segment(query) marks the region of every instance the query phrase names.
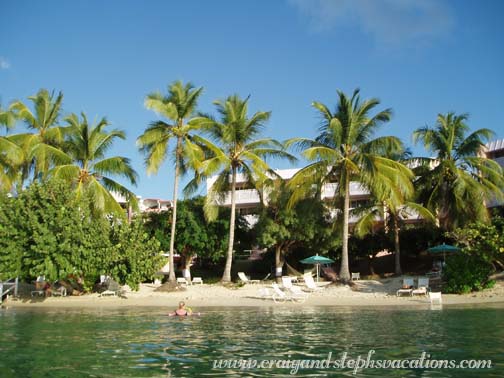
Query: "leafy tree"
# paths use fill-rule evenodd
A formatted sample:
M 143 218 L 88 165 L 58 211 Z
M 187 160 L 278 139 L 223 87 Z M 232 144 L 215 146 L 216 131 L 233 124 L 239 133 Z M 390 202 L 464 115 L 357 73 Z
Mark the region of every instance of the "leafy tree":
M 487 262 L 497 265 L 504 270 L 504 219 L 500 217 L 494 217 L 490 225 L 480 222 L 472 223 L 462 228 L 458 228 L 448 234 L 449 237 L 455 240 L 457 244 L 463 247 L 464 253 L 478 257 Z
M 269 194 L 268 203 L 260 213 L 258 222 L 254 227 L 257 234 L 258 244 L 275 250 L 275 263 L 277 280 L 280 280 L 281 272 L 285 261 L 285 257 L 296 248 L 303 247 L 309 249 L 314 243 L 317 247 L 317 253 L 323 254 L 336 247 L 339 241 L 332 236 L 333 225 L 330 221 L 330 215 L 322 202 L 315 199 L 306 199 L 297 203 L 294 207 L 289 207 L 288 203 L 291 196 L 291 192 L 285 182 L 281 182 L 276 189 Z
M 110 226 L 105 218 L 93 218 L 90 211 L 90 199 L 86 197 L 78 199 L 67 188 L 66 183 L 59 181 L 52 181 L 41 183 L 34 183 L 15 198 L 4 195 L 0 198 L 0 232 L 2 236 L 0 240 L 0 271 L 8 278 L 15 276 L 28 280 L 44 274 L 48 280 L 53 281 L 73 275 L 82 277 L 88 288 L 108 264 L 108 256 L 110 245 L 108 235 Z
M 417 172 L 420 177 L 415 185 L 419 191 L 419 201 L 432 212 L 436 214 L 440 226 L 445 230 L 451 230 L 468 222 L 477 221 L 488 222 L 488 213 L 485 203 L 492 198 L 503 199 L 504 178 L 501 167 L 494 161 L 480 155 L 485 142 L 494 134 L 488 129 L 478 129 L 466 137 L 469 128 L 466 122 L 468 118 L 467 114 L 457 115 L 453 113 L 438 114 L 435 128 L 425 127 L 417 129 L 413 134 L 415 142 L 421 141 L 428 150 L 436 156 L 432 159 L 423 159 L 429 163 Z
M 229 232 L 229 218 L 227 209 L 220 209 L 221 215 L 213 221 L 209 221 L 205 218 L 203 208 L 205 199 L 202 197 L 191 198 L 179 202 L 177 227 L 176 232 L 177 238 L 175 244 L 175 250 L 182 256 L 183 260 L 184 269 L 189 269 L 191 262 L 196 254 L 200 260 L 209 260 L 214 262 L 222 258 L 225 254 L 227 243 L 227 239 Z M 170 212 L 164 212 L 160 213 L 150 213 L 146 215 L 145 228 L 160 241 L 162 249 L 168 249 L 170 242 L 170 236 L 168 228 L 170 223 L 166 221 L 170 216 Z M 246 233 L 248 225 L 243 217 L 238 216 L 237 223 L 237 235 L 239 238 Z
M 145 228 L 141 219 L 136 219 L 130 223 L 115 224 L 111 231 L 110 239 L 112 244 L 110 255 L 110 267 L 107 273 L 118 280 L 119 282 L 128 284 L 132 289 L 137 290 L 140 283 L 152 279 L 156 273 L 160 270 L 163 264 L 163 258 L 160 253 L 160 243 L 154 238 L 150 236 Z
M 104 130 L 109 124 L 104 117 L 95 125 L 89 125 L 86 115 L 82 113 L 80 121 L 77 115 L 73 114 L 65 118 L 69 126 L 65 130 L 66 136 L 64 146 L 70 163 L 56 166 L 51 172 L 54 177 L 66 180 L 71 183 L 79 198 L 86 193 L 93 198 L 93 203 L 95 208 L 106 213 L 114 213 L 119 216 L 124 216 L 124 211 L 111 193 L 114 192 L 123 195 L 129 203 L 136 204 L 136 195 L 109 176 L 123 177 L 128 180 L 131 184 L 135 185 L 137 176 L 128 158 L 119 156 L 106 157 L 106 154 L 116 139 L 125 139 L 125 132 L 115 129 L 110 131 Z
M 377 98 L 361 101 L 358 88 L 350 98 L 338 90 L 338 103 L 334 112 L 322 103 L 316 102 L 312 104 L 321 116 L 322 121 L 317 139 L 295 138 L 290 140 L 287 145 L 294 145 L 303 150 L 303 156 L 311 163 L 299 171 L 290 182 L 291 187 L 295 189 L 292 203 L 306 195 L 316 185 L 337 183 L 333 206 L 340 210 L 343 219 L 342 236 L 342 254 L 341 267 L 339 276 L 342 281 L 350 281 L 348 253 L 350 198 L 350 182 L 356 182 L 365 188 L 383 193 L 387 191 L 399 198 L 411 185 L 412 172 L 401 163 L 382 156 L 383 151 L 398 151 L 401 147 L 401 143 L 396 137 L 386 136 L 371 139 L 380 124 L 390 120 L 391 114 L 390 108 L 373 115 L 369 115 L 380 102 Z
M 474 291 L 480 291 L 487 288 L 491 288 L 495 283 L 495 281 L 490 279 L 489 278 L 493 271 L 492 265 L 480 256 L 474 255 L 459 254 L 459 255 L 449 257 L 447 260 L 446 266 L 443 272 L 443 277 L 446 282 L 442 290 L 447 293 L 458 293 L 456 294 L 468 293 Z
M 101 274 L 110 275 L 121 283 L 127 283 L 135 290 L 139 283 L 152 278 L 162 265 L 162 258 L 159 252 L 159 242 L 147 234 L 142 222 L 136 221 L 131 224 L 116 222 L 112 225 L 106 217 L 95 215 L 92 210 L 92 198 L 85 194 L 78 199 L 65 182 L 58 179 L 41 183 L 35 182 L 14 198 L 0 192 L 0 273 L 0 279 L 16 277 L 29 281 L 40 275 L 45 275 L 49 281 L 64 280 L 70 277 L 77 277 L 81 279 L 85 289 L 89 290 Z
M 51 166 L 61 163 L 66 163 L 68 158 L 61 149 L 61 145 L 64 135 L 63 128 L 57 125 L 59 118 L 63 97 L 61 91 L 55 98 L 54 93 L 50 94 L 47 90 L 42 89 L 35 95 L 27 98 L 33 103 L 33 111 L 31 111 L 27 105 L 20 101 L 16 101 L 12 103 L 11 108 L 17 118 L 25 122 L 28 128 L 34 131 L 33 133 L 22 133 L 9 136 L 10 140 L 18 145 L 23 151 L 23 162 L 19 168 L 20 172 L 19 187 L 22 188 L 24 182 L 29 176 L 30 172 L 33 172 L 33 179 L 45 178 Z
M 148 173 L 157 173 L 161 165 L 168 156 L 169 141 L 176 140 L 176 145 L 173 151 L 173 158 L 175 165 L 173 196 L 173 210 L 171 222 L 171 232 L 169 254 L 169 264 L 170 268 L 169 277 L 169 282 L 175 282 L 174 263 L 173 259 L 177 217 L 177 203 L 179 178 L 202 157 L 199 147 L 192 142 L 192 134 L 197 127 L 189 122 L 196 109 L 198 99 L 203 91 L 202 87 L 196 89 L 191 83 L 184 84 L 180 81 L 176 81 L 168 87 L 168 94 L 164 96 L 158 92 L 147 95 L 144 105 L 169 121 L 167 122 L 160 120 L 152 122 L 151 124 L 137 140 L 137 144 L 146 157 L 145 161 Z
M 395 261 L 395 274 L 400 275 L 402 274 L 400 259 L 400 228 L 404 221 L 413 215 L 420 215 L 424 221 L 430 222 L 434 222 L 435 218 L 429 210 L 412 200 L 414 195 L 413 186 L 403 186 L 397 185 L 400 189 L 384 187 L 372 187 L 371 198 L 370 203 L 353 210 L 352 213 L 362 215 L 356 224 L 354 229 L 357 235 L 361 237 L 368 233 L 373 231 L 378 219 L 384 220 L 386 230 L 389 229 L 393 231 Z M 382 155 L 394 161 L 399 162 L 408 166 L 415 162 L 415 158 L 411 158 L 411 153 L 402 147 L 396 151 L 383 151 Z
M 216 143 L 201 141 L 211 152 L 212 156 L 205 160 L 201 169 L 204 175 L 208 176 L 218 172 L 218 177 L 209 190 L 206 199 L 205 211 L 209 219 L 215 219 L 217 212 L 217 207 L 230 192 L 231 210 L 229 234 L 229 242 L 222 282 L 230 282 L 233 254 L 236 212 L 236 200 L 235 196 L 237 176 L 240 172 L 252 187 L 257 187 L 256 183 L 263 182 L 267 179 L 267 172 L 273 173 L 264 159 L 268 157 L 277 157 L 293 159 L 293 157 L 285 152 L 281 143 L 271 138 L 256 139 L 270 117 L 270 112 L 257 111 L 249 119 L 248 112 L 248 97 L 243 100 L 237 95 L 233 95 L 224 100 L 219 100 L 214 102 L 220 117 L 219 121 L 208 115 L 195 119 L 192 123 L 205 129 Z

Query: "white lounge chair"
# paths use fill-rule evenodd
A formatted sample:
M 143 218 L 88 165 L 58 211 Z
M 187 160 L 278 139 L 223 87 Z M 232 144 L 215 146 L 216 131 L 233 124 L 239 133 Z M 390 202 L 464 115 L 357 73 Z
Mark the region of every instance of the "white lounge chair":
M 197 284 L 197 283 L 201 285 L 203 284 L 203 281 L 201 277 L 194 277 L 192 280 L 192 284 Z
M 351 279 L 352 281 L 356 280 L 360 280 L 360 273 L 358 272 L 356 273 L 351 273 Z
M 414 279 L 412 278 L 404 278 L 403 281 L 403 287 L 397 290 L 396 295 L 396 296 L 400 296 L 403 294 L 407 294 L 410 296 L 412 296 L 414 283 Z
M 440 292 L 429 292 L 429 297 L 431 304 L 434 304 L 436 302 L 441 305 L 442 303 L 442 293 Z
M 187 278 L 182 277 L 178 277 L 177 280 L 177 284 L 186 285 L 190 285 L 190 283 L 185 279 Z
M 317 286 L 310 273 L 306 274 L 304 274 L 304 282 L 306 286 L 309 291 L 316 291 L 323 290 L 323 288 Z
M 252 280 L 247 277 L 244 272 L 238 272 L 238 276 L 240 280 L 244 283 L 256 284 L 261 282 L 258 280 Z
M 299 292 L 297 293 L 293 293 L 292 291 L 286 292 L 282 291 L 278 285 L 279 284 L 273 283 L 272 286 L 274 292 L 272 297 L 275 303 L 283 302 L 287 300 L 289 300 L 296 303 L 304 303 L 307 297 L 306 293 Z
M 282 281 L 282 284 L 285 289 L 289 289 L 293 287 L 292 280 L 293 279 L 289 276 L 283 276 L 281 277 Z
M 418 281 L 417 288 L 412 291 L 412 295 L 422 295 L 427 296 L 429 289 L 429 278 L 419 278 Z

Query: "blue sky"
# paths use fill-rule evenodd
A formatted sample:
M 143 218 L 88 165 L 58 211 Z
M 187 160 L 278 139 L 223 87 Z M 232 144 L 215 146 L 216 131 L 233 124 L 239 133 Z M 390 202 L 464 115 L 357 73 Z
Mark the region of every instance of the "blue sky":
M 128 139 L 117 144 L 111 153 L 130 157 L 139 175 L 139 185 L 132 190 L 144 197 L 172 198 L 173 171 L 171 162 L 167 162 L 156 176 L 146 176 L 142 156 L 136 151 L 135 140 L 157 115 L 143 108 L 143 99 L 147 93 L 157 90 L 165 91 L 168 83 L 180 79 L 206 88 L 198 109 L 213 112 L 212 101 L 230 94 L 251 95 L 251 111 L 271 110 L 273 115 L 264 134 L 282 140 L 297 136 L 314 137 L 318 120 L 310 104 L 315 99 L 334 108 L 337 88 L 349 93 L 359 86 L 363 97 L 379 97 L 383 108 L 392 107 L 394 119 L 380 130 L 380 135 L 397 135 L 419 155 L 426 154 L 420 146 L 412 147 L 411 134 L 414 129 L 426 125 L 433 125 L 437 114 L 452 111 L 470 114 L 469 124 L 474 129 L 484 127 L 494 129 L 497 138 L 504 138 L 503 114 L 504 110 L 504 24 L 500 21 L 504 10 L 504 2 L 497 0 L 476 1 L 462 0 L 382 0 L 170 1 L 0 1 L 0 98 L 4 105 L 14 99 L 25 99 L 42 88 L 64 91 L 64 109 L 66 113 L 85 111 L 90 118 L 107 117 L 113 125 L 126 131 Z M 274 168 L 287 168 L 287 163 L 273 162 Z

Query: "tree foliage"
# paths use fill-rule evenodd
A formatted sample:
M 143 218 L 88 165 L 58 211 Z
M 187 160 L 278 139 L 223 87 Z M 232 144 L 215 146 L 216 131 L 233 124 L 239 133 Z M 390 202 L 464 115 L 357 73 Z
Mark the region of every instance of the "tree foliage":
M 433 213 L 437 215 L 440 227 L 448 231 L 474 221 L 489 222 L 489 215 L 485 205 L 489 200 L 496 199 L 503 200 L 504 179 L 502 169 L 498 163 L 481 155 L 484 144 L 494 133 L 488 129 L 479 129 L 468 135 L 469 127 L 466 122 L 468 118 L 467 114 L 457 115 L 452 113 L 438 115 L 435 127 L 424 127 L 416 130 L 413 135 L 415 141 L 421 141 L 428 150 L 436 156 L 430 159 L 422 159 L 425 163 L 417 169 L 418 180 L 415 185 L 418 191 L 418 200 Z
M 2 193 L 0 199 L 0 271 L 3 279 L 15 277 L 30 281 L 42 274 L 50 281 L 65 279 L 72 276 L 81 278 L 85 288 L 90 288 L 102 273 L 111 275 L 122 283 L 126 282 L 135 287 L 142 281 L 152 276 L 160 267 L 157 257 L 159 253 L 158 243 L 140 232 L 138 224 L 111 224 L 109 220 L 102 216 L 96 218 L 91 210 L 92 197 L 86 196 L 77 198 L 64 181 L 53 180 L 45 182 L 35 182 L 15 198 Z
M 302 248 L 307 251 L 324 255 L 339 246 L 340 240 L 334 237 L 333 230 L 334 225 L 330 218 L 329 211 L 322 202 L 310 197 L 299 202 L 293 207 L 289 207 L 288 203 L 292 193 L 286 185 L 282 183 L 276 187 L 274 191 L 268 194 L 268 204 L 260 211 L 258 223 L 253 227 L 257 237 L 258 244 L 275 251 L 275 264 L 277 269 L 281 269 L 285 261 L 285 257 L 295 249 Z
M 492 219 L 491 225 L 480 222 L 471 223 L 465 227 L 456 229 L 452 232 L 448 233 L 448 236 L 456 241 L 463 249 L 464 253 L 475 256 L 478 256 L 486 262 L 497 264 L 504 269 L 504 218 L 500 217 L 496 217 Z

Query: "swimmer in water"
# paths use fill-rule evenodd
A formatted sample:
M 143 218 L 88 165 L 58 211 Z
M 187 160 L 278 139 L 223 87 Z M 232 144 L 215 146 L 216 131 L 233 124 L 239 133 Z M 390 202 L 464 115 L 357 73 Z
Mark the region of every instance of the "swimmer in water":
M 192 309 L 185 306 L 185 302 L 181 301 L 180 303 L 179 301 L 179 307 L 174 312 L 167 314 L 170 316 L 185 316 L 200 315 L 200 313 L 193 313 Z

